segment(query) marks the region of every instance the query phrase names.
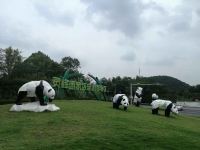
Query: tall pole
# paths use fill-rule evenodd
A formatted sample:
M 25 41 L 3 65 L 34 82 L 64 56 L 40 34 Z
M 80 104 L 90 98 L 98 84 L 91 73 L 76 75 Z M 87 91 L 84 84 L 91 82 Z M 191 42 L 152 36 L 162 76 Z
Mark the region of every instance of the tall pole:
M 139 69 L 139 78 L 140 76 L 140 67 Z
M 132 84 L 130 84 L 130 102 L 132 106 L 133 97 L 132 90 Z

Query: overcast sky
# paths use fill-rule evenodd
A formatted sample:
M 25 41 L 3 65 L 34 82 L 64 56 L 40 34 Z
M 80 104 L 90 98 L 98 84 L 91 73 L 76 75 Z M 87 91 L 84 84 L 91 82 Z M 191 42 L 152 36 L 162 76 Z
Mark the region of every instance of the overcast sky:
M 179 79 L 189 84 L 193 85 L 200 84 L 200 0 L 0 0 L 0 48 L 5 48 L 11 46 L 22 51 L 22 55 L 26 57 L 39 50 L 46 54 L 55 61 L 60 62 L 61 58 L 68 56 L 79 59 L 81 66 L 80 71 L 85 74 L 90 73 L 100 78 L 103 77 L 127 76 L 134 77 L 138 74 L 140 68 L 141 76 L 168 75 Z

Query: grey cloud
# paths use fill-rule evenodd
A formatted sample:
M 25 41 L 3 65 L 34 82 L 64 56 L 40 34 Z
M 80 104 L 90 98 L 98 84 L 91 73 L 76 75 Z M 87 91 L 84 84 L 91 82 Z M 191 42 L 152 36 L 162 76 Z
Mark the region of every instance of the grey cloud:
M 121 56 L 121 60 L 128 61 L 135 61 L 136 57 L 135 53 L 133 52 L 127 52 L 127 53 Z
M 192 49 L 194 45 L 199 45 L 199 40 L 200 32 L 199 28 L 200 22 L 200 16 L 198 15 L 198 11 L 200 8 L 199 1 L 182 1 L 184 2 L 180 6 L 176 8 L 175 13 L 171 16 L 166 16 L 168 22 L 165 26 L 166 32 L 168 32 L 168 37 L 169 39 L 171 34 L 172 35 L 176 38 L 176 45 L 183 45 L 183 43 L 188 43 L 188 44 L 190 48 L 186 48 L 189 49 L 191 50 L 189 51 L 196 51 Z M 187 49 L 183 47 L 182 50 Z
M 102 29 L 111 30 L 117 30 L 123 32 L 126 36 L 130 36 L 131 37 L 137 34 L 140 30 L 140 15 L 142 11 L 142 5 L 139 1 L 133 0 L 86 0 L 82 0 L 87 6 L 88 4 L 87 11 L 88 15 L 87 17 L 98 27 Z M 93 19 L 94 15 L 101 16 L 100 20 L 99 21 L 97 25 Z
M 82 3 L 78 0 L 70 6 L 68 1 L 44 0 L 46 1 L 32 0 L 28 1 L 24 0 L 14 2 L 5 1 L 0 4 L 0 48 L 12 46 L 21 50 L 28 55 L 35 51 L 40 50 L 48 54 L 53 58 L 60 61 L 61 57 L 65 54 L 76 57 L 83 62 L 83 70 L 108 75 L 108 72 L 111 76 L 117 73 L 118 67 L 121 63 L 135 65 L 140 64 L 147 69 L 150 68 L 147 75 L 152 75 L 151 69 L 156 70 L 159 75 L 163 70 L 172 74 L 176 77 L 181 77 L 185 81 L 190 81 L 193 83 L 199 83 L 199 57 L 200 53 L 199 49 L 200 45 L 199 40 L 200 32 L 199 28 L 200 24 L 200 1 L 196 0 L 184 1 L 180 1 L 179 6 L 174 5 L 170 2 L 168 7 L 166 0 L 166 5 L 161 5 L 155 0 L 148 0 L 143 4 L 144 0 L 80 0 Z M 129 74 L 133 75 L 135 71 L 131 72 L 126 65 L 121 72 L 123 74 Z M 111 60 L 114 57 L 108 57 L 115 52 L 115 66 Z M 94 55 L 87 55 L 87 61 L 85 55 L 95 49 Z M 94 28 L 102 30 L 110 31 L 112 32 L 97 32 Z M 104 66 L 100 60 L 94 58 L 104 58 Z M 123 34 L 112 34 L 113 30 Z M 190 77 L 183 77 L 184 74 L 188 74 Z M 107 67 L 109 71 L 104 71 Z M 182 71 L 179 71 L 181 65 Z M 91 64 L 94 60 L 95 64 Z M 81 6 L 76 7 L 77 4 Z M 122 49 L 126 51 L 120 51 Z
M 168 25 L 169 28 L 167 29 L 177 32 L 186 32 L 191 29 L 191 23 L 193 18 L 192 14 L 193 12 L 194 11 L 189 9 L 188 11 L 188 7 L 186 10 L 186 8 L 184 9 L 177 9 L 176 15 L 175 13 L 174 15 L 169 17 L 170 16 L 165 16 L 167 17 L 169 22 L 168 23 L 169 27 Z
M 200 17 L 200 8 L 196 10 L 197 15 Z
M 167 12 L 164 8 L 157 4 L 158 3 L 152 2 L 151 1 L 145 4 L 143 4 L 143 9 L 147 10 L 150 9 L 154 10 L 162 14 L 165 14 L 166 16 Z
M 14 25 L 10 22 L 2 18 L 0 18 L 0 47 L 3 48 L 10 46 L 15 47 L 13 48 L 18 48 L 23 51 L 34 51 L 43 49 L 47 49 L 48 45 L 48 42 L 40 39 L 41 38 L 36 38 L 32 37 L 30 29 L 26 25 L 22 24 L 16 24 Z
M 200 22 L 200 1 L 198 0 L 192 0 L 188 1 L 182 1 L 181 5 L 180 6 L 176 8 L 175 12 L 177 12 L 174 15 L 169 18 L 169 22 L 170 26 L 169 27 L 169 31 L 182 32 L 189 33 L 189 34 L 198 32 L 199 34 L 199 30 L 197 26 L 199 26 Z M 192 37 L 190 36 L 190 38 L 194 38 Z M 199 13 L 199 17 L 198 15 Z
M 191 27 L 190 24 L 192 18 L 190 17 L 187 18 L 183 16 L 179 18 L 175 17 L 175 18 L 169 25 L 169 29 L 175 31 L 175 32 L 179 32 L 183 31 L 184 32 L 190 30 Z
M 20 48 L 33 49 L 37 50 L 39 48 L 43 48 L 47 46 L 47 43 L 45 43 L 39 39 L 33 38 L 31 37 L 26 29 L 22 27 L 23 28 L 14 28 L 12 24 L 10 25 L 4 22 L 3 24 L 3 21 L 0 25 L 0 46 L 4 45 L 17 47 Z
M 172 66 L 176 64 L 176 60 L 171 58 L 158 58 L 160 59 L 146 60 L 144 64 L 148 66 L 158 66 L 156 67 L 163 66 L 161 67 L 168 66 Z
M 148 66 L 164 67 L 171 67 L 169 66 L 173 67 L 178 64 L 178 63 L 186 60 L 187 58 L 187 56 L 181 55 L 175 55 L 159 54 L 158 56 L 154 55 L 156 56 L 150 58 L 149 56 L 145 61 L 144 64 Z
M 36 3 L 34 4 L 35 8 L 39 14 L 41 16 L 46 19 L 49 23 L 56 24 L 62 24 L 72 26 L 74 25 L 74 19 L 73 15 L 68 12 L 64 11 L 64 12 L 59 11 L 59 8 L 58 8 L 51 6 L 45 5 L 45 2 L 44 4 L 40 4 Z

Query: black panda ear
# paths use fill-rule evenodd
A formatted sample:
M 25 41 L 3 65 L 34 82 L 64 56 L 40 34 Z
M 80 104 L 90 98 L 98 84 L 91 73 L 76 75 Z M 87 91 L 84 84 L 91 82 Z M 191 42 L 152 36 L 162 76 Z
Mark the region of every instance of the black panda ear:
M 49 92 L 53 89 L 49 89 L 48 92 Z

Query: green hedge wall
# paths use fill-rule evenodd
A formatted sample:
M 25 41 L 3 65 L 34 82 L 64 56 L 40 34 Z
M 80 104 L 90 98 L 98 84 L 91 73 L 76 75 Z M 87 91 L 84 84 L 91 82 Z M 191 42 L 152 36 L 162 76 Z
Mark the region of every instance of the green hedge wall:
M 15 101 L 19 87 L 21 87 L 24 83 L 28 82 L 27 80 L 23 79 L 16 79 L 12 80 L 4 79 L 6 80 L 0 79 L 0 103 L 13 102 Z

